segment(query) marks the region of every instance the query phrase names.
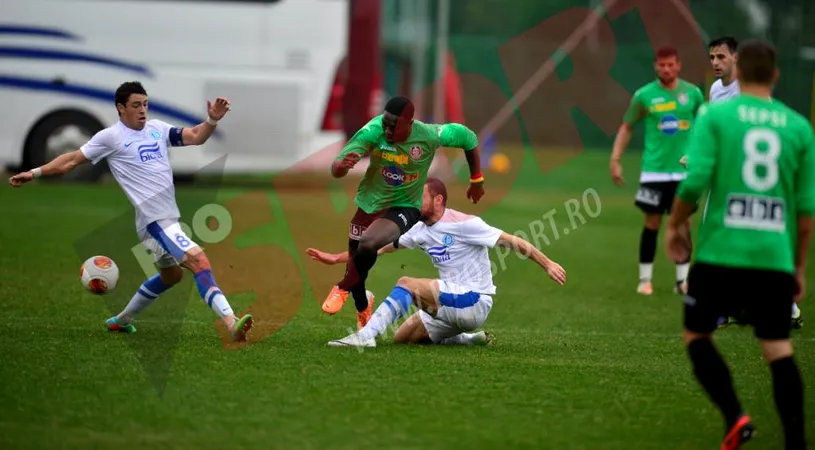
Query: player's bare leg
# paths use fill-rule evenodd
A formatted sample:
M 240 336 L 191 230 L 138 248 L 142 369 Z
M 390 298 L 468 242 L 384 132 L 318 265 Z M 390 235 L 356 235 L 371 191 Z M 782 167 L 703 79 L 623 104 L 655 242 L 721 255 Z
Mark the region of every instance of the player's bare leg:
M 201 298 L 223 321 L 236 341 L 246 341 L 246 335 L 253 326 L 253 318 L 249 313 L 238 319 L 236 318 L 228 301 L 217 285 L 213 276 L 210 263 L 205 253 L 199 246 L 187 252 L 181 265 L 193 273 Z
M 117 315 L 106 320 L 106 325 L 109 331 L 115 331 L 129 333 L 135 333 L 136 329 L 132 322 L 137 315 L 149 306 L 163 293 L 179 282 L 183 277 L 183 269 L 176 265 L 168 267 L 160 268 L 158 274 L 152 276 L 141 285 L 122 312 Z
M 659 230 L 661 226 L 662 217 L 662 213 L 646 213 L 644 219 L 644 227 L 641 236 L 639 251 L 639 281 L 637 289 L 637 293 L 644 295 L 652 295 L 653 291 L 652 276 L 653 278 L 653 264 L 655 257 Z
M 378 218 L 367 228 L 360 238 L 356 252 L 349 260 L 348 267 L 345 277 L 337 286 L 338 290 L 347 292 L 354 291 L 365 292 L 365 282 L 369 272 L 376 262 L 378 250 L 399 238 L 401 231 L 398 225 L 390 219 Z M 373 310 L 373 297 L 365 295 L 364 299 L 357 299 L 355 294 L 355 304 L 357 311 L 358 325 L 364 326 L 370 318 Z
M 404 344 L 408 343 L 417 344 L 431 344 L 432 341 L 421 319 L 421 315 L 417 312 L 412 315 L 399 327 L 394 336 L 394 343 Z
M 761 340 L 762 353 L 770 368 L 772 376 L 774 397 L 777 410 L 784 428 L 786 449 L 806 449 L 805 440 L 804 417 L 804 403 L 803 382 L 798 368 L 793 356 L 793 348 L 790 339 L 781 340 Z
M 687 280 L 689 272 L 692 255 L 692 244 L 690 250 L 689 248 L 687 259 L 684 261 L 676 263 L 676 284 L 674 288 L 674 293 L 681 295 L 687 294 Z M 686 236 L 687 242 L 692 243 L 690 232 L 692 224 L 690 218 L 688 218 L 685 224 L 684 230 L 686 231 Z

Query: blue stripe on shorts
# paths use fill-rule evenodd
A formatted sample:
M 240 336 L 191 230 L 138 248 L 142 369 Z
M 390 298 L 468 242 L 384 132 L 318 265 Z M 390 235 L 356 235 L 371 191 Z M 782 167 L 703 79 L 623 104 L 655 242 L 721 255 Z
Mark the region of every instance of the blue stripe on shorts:
M 159 243 L 164 250 L 168 253 L 177 261 L 181 261 L 184 259 L 185 251 L 172 239 L 167 235 L 162 227 L 157 222 L 153 222 L 147 225 L 146 229 L 150 235 L 152 237 Z

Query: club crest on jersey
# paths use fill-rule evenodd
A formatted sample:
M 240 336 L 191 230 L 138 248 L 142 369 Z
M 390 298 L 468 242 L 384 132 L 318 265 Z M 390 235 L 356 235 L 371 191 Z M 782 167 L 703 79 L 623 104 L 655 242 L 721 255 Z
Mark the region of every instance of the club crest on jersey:
M 682 93 L 678 95 L 678 102 L 682 105 L 687 105 L 689 100 L 689 98 L 687 94 L 686 93 Z
M 410 156 L 413 160 L 417 160 L 421 158 L 423 153 L 423 151 L 421 147 L 417 146 L 412 146 L 410 150 Z
M 161 132 L 156 130 L 152 130 L 151 132 L 150 130 L 150 135 L 154 140 L 158 140 L 161 138 L 162 134 Z
M 408 173 L 396 166 L 385 166 L 380 171 L 381 176 L 383 177 L 386 183 L 392 186 L 398 186 L 411 183 L 417 180 L 419 177 L 419 173 Z
M 139 156 L 142 162 L 149 162 L 155 160 L 162 159 L 159 143 L 155 142 L 151 144 L 139 145 L 138 150 Z
M 433 263 L 439 263 L 449 261 L 451 258 L 447 247 L 443 246 L 434 246 L 426 249 L 426 253 L 432 258 Z
M 452 235 L 450 234 L 445 234 L 443 237 L 442 242 L 445 247 L 448 247 L 452 245 L 454 240 Z

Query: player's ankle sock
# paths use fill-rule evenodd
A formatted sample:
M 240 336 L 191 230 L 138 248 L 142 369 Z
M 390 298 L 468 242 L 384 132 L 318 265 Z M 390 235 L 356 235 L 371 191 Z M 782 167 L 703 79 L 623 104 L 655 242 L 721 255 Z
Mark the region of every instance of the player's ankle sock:
M 353 297 L 355 304 L 356 310 L 359 312 L 365 311 L 368 306 L 368 300 L 367 295 L 366 288 L 364 283 L 358 283 L 355 287 L 351 289 L 351 293 Z
M 784 428 L 786 445 L 786 450 L 799 449 L 805 449 L 804 423 L 803 384 L 797 365 L 792 356 L 773 361 L 770 365 L 772 375 L 774 396 L 777 409 Z
M 652 279 L 653 267 L 653 263 L 655 256 L 657 243 L 658 231 L 649 229 L 644 227 L 641 234 L 640 249 L 639 248 L 640 276 L 640 281 L 649 281 Z
M 388 326 L 395 322 L 407 313 L 412 303 L 412 296 L 406 288 L 397 285 L 375 311 L 369 321 L 363 329 L 358 332 L 361 339 L 372 339 L 380 335 L 386 330 Z
M 676 278 L 678 283 L 686 281 L 688 276 L 690 265 L 689 263 L 685 263 L 681 264 L 676 264 Z
M 800 310 L 796 303 L 793 303 L 792 308 L 792 318 L 798 318 L 800 315 Z
M 734 390 L 729 369 L 709 339 L 695 339 L 688 347 L 688 351 L 693 367 L 695 376 L 710 398 L 719 408 L 725 419 L 727 431 L 736 423 L 742 413 L 742 409 Z
M 200 296 L 209 307 L 222 319 L 234 314 L 232 309 L 226 298 L 218 287 L 215 281 L 211 270 L 207 269 L 195 273 L 194 277 Z
M 474 339 L 477 333 L 461 333 L 457 335 L 449 338 L 446 338 L 440 341 L 441 344 L 450 345 L 473 345 Z
M 124 324 L 128 324 L 135 316 L 151 304 L 164 292 L 173 285 L 167 285 L 163 282 L 158 273 L 147 280 L 142 284 L 121 313 L 117 315 L 117 319 Z

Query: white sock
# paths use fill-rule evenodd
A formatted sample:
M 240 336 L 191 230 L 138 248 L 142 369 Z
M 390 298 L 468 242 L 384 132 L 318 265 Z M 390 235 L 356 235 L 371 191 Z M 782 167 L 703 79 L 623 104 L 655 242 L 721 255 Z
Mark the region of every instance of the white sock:
M 142 290 L 138 290 L 133 296 L 123 311 L 116 316 L 119 322 L 123 325 L 127 325 L 132 321 L 134 317 L 155 301 L 158 297 L 149 297 L 143 294 L 142 295 Z
M 640 263 L 639 268 L 639 277 L 640 281 L 651 281 L 653 273 L 653 263 Z
M 400 287 L 401 291 L 395 288 L 391 296 L 387 297 L 378 307 L 373 314 L 371 318 L 363 329 L 358 332 L 358 336 L 364 340 L 373 339 L 380 335 L 392 324 L 407 313 L 404 305 L 411 306 L 406 300 L 410 298 L 408 291 Z M 407 299 L 401 298 L 407 295 Z M 392 298 L 396 295 L 397 299 Z
M 686 280 L 688 276 L 690 266 L 689 262 L 684 264 L 676 264 L 676 274 L 677 282 L 682 282 Z
M 455 336 L 441 340 L 439 343 L 446 345 L 473 345 L 474 338 L 476 335 L 476 333 L 461 333 Z
M 213 297 L 210 307 L 221 319 L 223 319 L 234 314 L 232 309 L 226 298 L 223 294 L 219 293 Z
M 793 303 L 792 308 L 792 318 L 796 318 L 799 317 L 800 313 L 800 309 L 798 307 L 796 303 Z

